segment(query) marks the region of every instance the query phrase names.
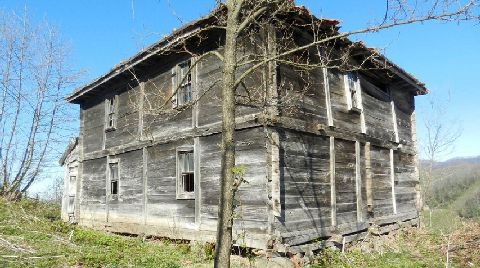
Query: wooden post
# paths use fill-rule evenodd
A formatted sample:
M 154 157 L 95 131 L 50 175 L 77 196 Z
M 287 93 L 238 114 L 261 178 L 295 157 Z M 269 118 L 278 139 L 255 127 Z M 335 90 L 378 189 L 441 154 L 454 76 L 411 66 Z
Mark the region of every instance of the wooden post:
M 194 141 L 194 181 L 195 203 L 195 222 L 198 228 L 201 224 L 201 174 L 200 169 L 201 157 L 200 138 L 195 136 Z
M 367 202 L 368 212 L 373 212 L 373 205 L 374 207 L 373 200 L 373 194 L 372 190 L 373 190 L 372 186 L 373 186 L 372 180 L 371 161 L 371 145 L 368 141 L 365 145 L 365 160 L 366 176 L 365 180 L 366 190 Z
M 357 222 L 361 222 L 363 221 L 362 208 L 362 204 L 363 204 L 361 188 L 362 184 L 361 169 L 361 146 L 359 141 L 356 141 L 355 146 L 356 163 L 355 167 L 356 167 L 355 171 L 356 181 L 356 188 L 357 216 Z
M 332 226 L 336 226 L 337 225 L 336 218 L 336 184 L 335 179 L 336 175 L 335 170 L 335 139 L 334 137 L 330 137 L 330 174 L 331 194 L 331 222 Z
M 323 68 L 324 87 L 326 103 L 327 117 L 328 122 L 328 126 L 333 127 L 334 125 L 332 111 L 331 102 L 330 91 L 328 75 L 328 70 L 327 68 Z
M 148 212 L 147 207 L 148 199 L 147 201 L 148 195 L 147 196 L 148 184 L 148 151 L 146 147 L 145 146 L 142 150 L 142 159 L 143 164 L 142 168 L 143 198 L 143 222 L 145 226 L 147 222 Z
M 106 162 L 106 182 L 105 202 L 105 223 L 108 223 L 109 219 L 109 205 L 110 187 L 110 170 L 109 166 L 110 162 L 110 157 L 111 156 L 107 155 Z
M 398 123 L 397 120 L 395 104 L 392 97 L 391 103 L 392 119 L 394 134 L 394 139 L 396 143 L 399 143 Z
M 271 177 L 271 183 L 270 181 L 271 189 L 271 198 L 273 215 L 277 217 L 281 216 L 280 185 L 280 175 L 279 164 L 280 166 L 279 157 L 279 135 L 276 131 L 272 131 L 271 134 L 270 146 L 271 146 L 270 154 L 271 160 L 271 173 L 270 171 Z
M 138 125 L 137 134 L 138 140 L 143 140 L 143 136 L 144 118 L 144 111 L 145 91 L 145 83 L 143 82 L 141 82 L 139 86 L 140 87 L 140 91 L 138 105 Z
M 393 213 L 396 214 L 397 214 L 397 210 L 395 192 L 395 179 L 394 160 L 394 150 L 392 149 L 390 149 L 390 173 L 391 183 L 392 199 Z

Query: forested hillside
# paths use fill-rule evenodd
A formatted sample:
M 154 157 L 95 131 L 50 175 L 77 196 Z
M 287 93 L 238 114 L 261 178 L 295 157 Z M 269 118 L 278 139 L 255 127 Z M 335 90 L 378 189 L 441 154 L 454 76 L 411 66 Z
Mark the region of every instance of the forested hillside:
M 427 203 L 430 208 L 447 208 L 452 210 L 462 217 L 469 218 L 480 217 L 480 157 L 475 157 L 471 158 L 456 158 L 443 162 L 439 162 L 434 164 L 433 178 L 430 190 L 427 194 Z M 421 161 L 421 167 L 428 165 L 428 162 Z

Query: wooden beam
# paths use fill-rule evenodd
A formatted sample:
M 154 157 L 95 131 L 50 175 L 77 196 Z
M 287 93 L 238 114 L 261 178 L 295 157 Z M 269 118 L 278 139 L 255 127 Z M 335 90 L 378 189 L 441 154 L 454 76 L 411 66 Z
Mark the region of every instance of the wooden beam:
M 397 120 L 395 104 L 393 98 L 393 96 L 391 96 L 391 102 L 390 100 L 391 107 L 392 119 L 394 135 L 394 141 L 397 143 L 399 143 L 398 123 Z
M 390 173 L 391 183 L 392 199 L 393 213 L 396 214 L 397 214 L 397 210 L 395 192 L 395 181 L 394 162 L 394 150 L 392 149 L 390 149 Z
M 336 227 L 336 184 L 335 179 L 336 175 L 335 168 L 335 139 L 334 137 L 330 137 L 330 176 L 331 196 L 331 225 Z
M 369 213 L 373 212 L 373 191 L 372 193 L 373 188 L 371 166 L 371 145 L 368 141 L 365 145 L 364 156 L 365 162 L 366 176 L 365 180 L 366 190 L 367 205 L 368 211 Z
M 141 82 L 139 87 L 140 89 L 139 99 L 138 106 L 138 114 L 139 118 L 138 119 L 138 123 L 137 136 L 139 140 L 142 140 L 143 139 L 144 131 L 143 133 L 144 123 L 144 111 L 145 91 L 145 83 L 143 82 Z
M 366 134 L 367 133 L 366 128 L 366 122 L 364 109 L 363 104 L 363 95 L 362 97 L 363 92 L 360 80 L 359 81 L 356 85 L 357 85 L 357 89 L 358 93 L 357 95 L 358 97 L 358 101 L 360 105 L 360 109 L 361 111 L 360 116 L 361 132 L 362 134 Z M 358 79 L 361 79 L 360 75 L 359 77 L 358 75 Z
M 279 148 L 280 144 L 280 140 L 278 132 L 275 130 L 271 132 L 270 143 L 270 166 L 271 172 L 270 170 L 271 178 L 270 176 L 271 183 L 270 181 L 271 189 L 271 197 L 272 211 L 274 216 L 279 217 L 281 216 L 281 205 L 280 176 L 280 172 L 279 168 L 280 164 L 279 156 L 280 156 Z
M 333 127 L 334 125 L 332 110 L 331 103 L 330 91 L 328 75 L 328 69 L 326 68 L 321 69 L 323 70 L 324 87 L 326 103 L 327 117 L 327 121 L 328 126 Z
M 194 141 L 194 178 L 195 206 L 195 224 L 196 224 L 198 228 L 201 224 L 201 174 L 200 169 L 201 157 L 200 138 L 195 136 Z
M 142 171 L 143 201 L 143 223 L 146 224 L 147 222 L 148 212 L 147 207 L 148 199 L 147 201 L 148 195 L 147 197 L 148 177 L 148 152 L 146 147 L 145 146 L 142 150 Z
M 362 187 L 361 165 L 361 145 L 359 141 L 356 141 L 355 146 L 356 163 L 355 167 L 356 167 L 355 171 L 356 181 L 356 194 L 357 200 L 356 198 L 357 206 L 357 222 L 361 222 L 363 221 L 362 208 L 362 204 L 363 204 L 361 187 Z

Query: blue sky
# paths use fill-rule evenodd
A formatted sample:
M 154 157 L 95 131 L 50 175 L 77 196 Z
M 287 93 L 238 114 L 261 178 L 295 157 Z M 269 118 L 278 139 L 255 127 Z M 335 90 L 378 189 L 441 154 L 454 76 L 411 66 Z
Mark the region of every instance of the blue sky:
M 64 1 L 48 0 L 0 0 L 0 8 L 21 13 L 26 7 L 30 16 L 35 20 L 45 19 L 57 27 L 72 48 L 72 65 L 76 68 L 88 71 L 81 81 L 85 83 L 108 71 L 113 65 L 133 55 L 143 47 L 152 43 L 182 24 L 205 14 L 214 7 L 215 0 L 101 0 Z M 480 155 L 480 143 L 477 139 L 480 132 L 480 111 L 479 107 L 480 93 L 479 79 L 480 75 L 480 26 L 469 23 L 454 24 L 436 23 L 426 23 L 401 27 L 379 33 L 356 36 L 355 39 L 362 40 L 369 46 L 385 49 L 385 55 L 424 82 L 435 96 L 445 102 L 449 98 L 448 115 L 462 124 L 463 133 L 454 151 L 442 158 Z M 343 31 L 361 28 L 384 16 L 384 0 L 367 1 L 347 0 L 343 1 L 309 0 L 297 0 L 297 4 L 305 5 L 318 17 L 340 19 Z M 424 133 L 423 123 L 424 111 L 428 105 L 428 97 L 417 97 L 417 116 L 419 135 Z

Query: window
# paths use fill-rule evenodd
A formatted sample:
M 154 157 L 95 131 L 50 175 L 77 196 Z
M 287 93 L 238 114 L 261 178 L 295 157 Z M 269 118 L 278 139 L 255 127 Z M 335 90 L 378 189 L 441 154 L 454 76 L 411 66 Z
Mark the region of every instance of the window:
M 75 208 L 75 196 L 69 196 L 68 199 L 68 204 L 67 213 L 70 214 L 74 214 Z
M 353 72 L 349 72 L 344 75 L 345 91 L 347 100 L 347 104 L 348 110 L 355 111 L 361 111 L 362 107 L 361 100 L 361 94 L 360 81 L 357 74 Z
M 195 199 L 195 189 L 194 166 L 194 155 L 193 150 L 179 150 L 177 156 L 177 199 Z
M 116 126 L 116 118 L 117 100 L 117 96 L 113 96 L 111 97 L 106 99 L 105 104 L 106 111 L 105 116 L 106 121 L 105 124 L 105 130 L 108 131 L 115 130 Z
M 192 75 L 189 71 L 191 66 L 191 61 L 189 60 L 175 66 L 172 70 L 172 90 L 173 96 L 172 98 L 173 108 L 180 107 L 192 101 Z
M 119 177 L 118 166 L 118 162 L 116 163 L 109 163 L 109 167 L 110 185 L 110 194 L 113 195 L 117 195 L 119 191 L 119 180 L 118 182 Z

